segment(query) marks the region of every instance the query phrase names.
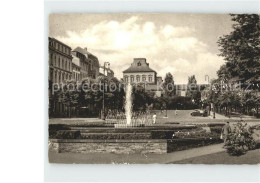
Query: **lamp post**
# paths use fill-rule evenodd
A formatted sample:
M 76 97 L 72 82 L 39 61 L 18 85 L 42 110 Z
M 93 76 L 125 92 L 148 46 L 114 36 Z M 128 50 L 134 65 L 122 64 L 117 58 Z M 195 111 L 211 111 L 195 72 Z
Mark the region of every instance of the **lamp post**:
M 108 62 L 104 62 L 103 71 L 103 76 L 104 74 L 103 78 L 104 76 L 103 81 L 103 90 L 102 105 L 102 110 L 101 117 L 104 121 L 105 119 L 105 78 L 104 80 L 105 76 L 105 72 L 106 66 L 108 70 L 110 67 L 110 63 Z

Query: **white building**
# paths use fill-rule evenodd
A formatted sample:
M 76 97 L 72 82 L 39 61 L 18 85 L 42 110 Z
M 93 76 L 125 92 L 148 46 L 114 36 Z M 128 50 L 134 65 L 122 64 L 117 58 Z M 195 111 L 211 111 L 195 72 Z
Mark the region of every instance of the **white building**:
M 155 71 L 149 67 L 149 63 L 147 63 L 145 58 L 134 58 L 134 60 L 130 67 L 124 71 L 123 72 L 123 77 L 125 82 L 128 83 L 128 82 L 135 83 L 141 83 L 156 84 L 157 82 L 157 75 L 156 71 Z
M 130 67 L 124 71 L 123 72 L 123 79 L 125 83 L 128 83 L 129 82 L 133 84 L 143 84 L 145 88 L 145 90 L 150 92 L 154 92 L 155 96 L 156 97 L 160 97 L 162 94 L 162 90 L 160 86 L 162 82 L 163 82 L 162 77 L 157 77 L 157 75 L 156 71 L 155 71 L 149 67 L 149 63 L 147 63 L 145 58 L 134 58 L 134 60 Z

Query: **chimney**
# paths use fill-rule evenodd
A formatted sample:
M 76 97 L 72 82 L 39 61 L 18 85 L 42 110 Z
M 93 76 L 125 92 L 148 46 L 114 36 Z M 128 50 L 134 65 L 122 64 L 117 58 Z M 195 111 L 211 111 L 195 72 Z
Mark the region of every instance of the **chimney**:
M 85 47 L 84 50 L 87 51 L 87 47 Z

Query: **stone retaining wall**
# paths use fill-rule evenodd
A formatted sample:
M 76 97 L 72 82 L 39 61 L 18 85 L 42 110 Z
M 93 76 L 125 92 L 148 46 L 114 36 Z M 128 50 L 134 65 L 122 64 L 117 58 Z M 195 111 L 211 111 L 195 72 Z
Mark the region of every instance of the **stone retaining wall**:
M 162 154 L 167 153 L 167 140 L 132 140 L 102 140 L 82 139 L 51 139 L 49 145 L 49 149 L 50 151 L 54 151 L 60 153 L 66 152 L 77 153 L 104 153 L 127 154 L 131 154 L 135 153 L 142 154 L 152 153 L 157 154 Z
M 193 148 L 205 146 L 215 144 L 222 143 L 223 141 L 217 137 L 213 138 L 191 138 L 179 139 L 175 139 L 167 140 L 167 152 L 169 153 L 174 151 L 178 151 L 185 150 Z

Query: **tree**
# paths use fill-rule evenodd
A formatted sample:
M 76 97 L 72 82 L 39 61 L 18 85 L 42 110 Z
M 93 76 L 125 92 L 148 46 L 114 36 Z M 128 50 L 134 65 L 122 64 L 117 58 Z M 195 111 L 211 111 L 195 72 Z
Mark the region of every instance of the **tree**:
M 76 107 L 78 103 L 79 96 L 78 92 L 76 88 L 76 82 L 72 81 L 68 81 L 61 91 L 59 93 L 59 99 L 63 105 L 64 104 L 67 107 L 68 111 L 68 116 L 71 117 L 71 109 L 72 107 Z
M 188 79 L 188 86 L 189 84 L 193 84 L 197 85 L 197 81 L 196 80 L 195 75 L 191 75 L 193 76 L 189 76 Z
M 144 87 L 140 85 L 137 85 L 133 87 L 132 95 L 133 97 L 133 110 L 135 111 L 139 111 L 139 110 L 143 111 L 147 110 L 147 107 L 153 103 L 153 98 L 149 93 L 145 91 Z
M 166 96 L 173 96 L 175 94 L 174 87 L 174 82 L 173 75 L 169 72 L 168 72 L 165 77 L 163 85 L 164 91 Z
M 187 97 L 190 97 L 193 102 L 198 105 L 200 104 L 201 98 L 201 94 L 199 90 L 198 89 L 197 82 L 195 76 L 196 75 L 193 75 L 189 77 L 188 76 L 187 92 Z
M 260 84 L 260 26 L 259 15 L 255 14 L 241 14 L 237 15 L 231 14 L 232 21 L 234 21 L 233 28 L 234 30 L 229 34 L 223 36 L 219 38 L 218 43 L 221 52 L 220 56 L 223 56 L 227 63 L 219 69 L 218 75 L 222 75 L 224 71 L 225 76 L 229 78 L 238 76 L 242 83 L 249 83 Z

